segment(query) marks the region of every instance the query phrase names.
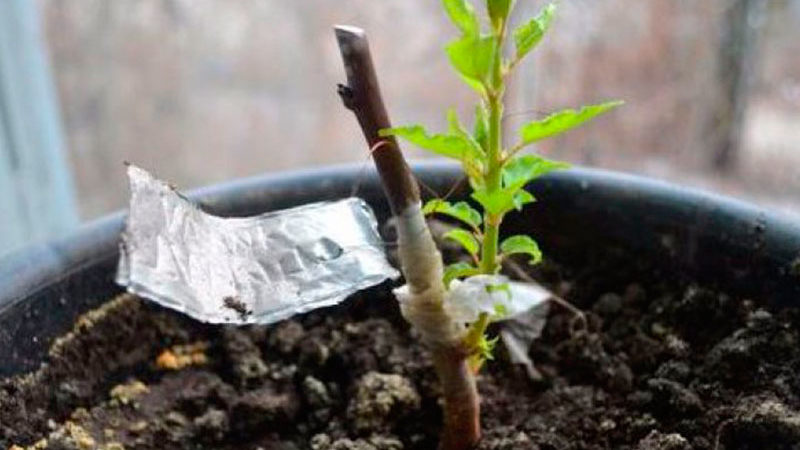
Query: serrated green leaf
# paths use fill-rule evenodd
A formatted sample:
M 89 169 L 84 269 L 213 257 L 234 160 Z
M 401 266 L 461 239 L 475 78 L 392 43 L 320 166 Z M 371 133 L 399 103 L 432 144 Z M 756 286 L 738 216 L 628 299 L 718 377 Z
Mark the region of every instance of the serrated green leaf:
M 521 254 L 525 254 L 530 256 L 529 264 L 535 264 L 541 261 L 542 257 L 542 253 L 537 243 L 531 238 L 525 235 L 514 235 L 504 240 L 501 244 L 501 250 L 504 255 Z
M 508 189 L 516 190 L 521 188 L 531 181 L 542 175 L 556 170 L 565 169 L 571 167 L 568 163 L 549 160 L 535 155 L 523 155 L 512 158 L 502 169 L 503 186 Z
M 442 3 L 448 15 L 452 21 L 461 31 L 465 35 L 473 37 L 477 36 L 480 31 L 480 25 L 472 4 L 466 0 L 443 0 Z
M 500 189 L 490 193 L 484 188 L 474 190 L 472 197 L 474 199 L 483 207 L 485 211 L 493 215 L 499 216 L 514 208 L 513 197 L 513 192 L 508 190 Z
M 486 0 L 487 8 L 491 23 L 495 29 L 498 29 L 507 18 L 514 2 L 513 0 Z
M 524 205 L 531 203 L 535 201 L 535 197 L 531 194 L 523 189 L 520 189 L 514 193 L 512 200 L 514 208 L 518 211 L 520 211 Z
M 466 262 L 458 262 L 447 266 L 444 270 L 443 281 L 445 287 L 449 287 L 451 281 L 457 278 L 475 275 L 479 273 L 479 269 Z
M 485 152 L 488 147 L 488 113 L 485 106 L 481 103 L 476 105 L 473 129 L 473 136 L 483 150 Z
M 422 148 L 443 156 L 459 160 L 462 160 L 469 156 L 472 157 L 473 147 L 468 141 L 461 136 L 448 134 L 429 134 L 422 125 L 411 125 L 379 130 L 379 136 L 384 137 L 392 135 L 402 138 Z
M 522 126 L 520 130 L 520 134 L 523 144 L 526 145 L 564 132 L 571 129 L 579 126 L 595 117 L 625 103 L 621 101 L 612 101 L 583 107 L 579 110 L 568 109 L 554 113 L 542 120 L 530 122 Z
M 454 109 L 450 108 L 447 112 L 448 130 L 448 134 L 459 136 L 469 143 L 472 151 L 472 156 L 481 155 L 484 150 L 480 145 L 466 129 L 461 123 Z
M 542 38 L 549 27 L 556 10 L 556 5 L 552 3 L 543 8 L 537 16 L 514 30 L 513 35 L 516 51 L 516 57 L 518 60 L 522 58 L 534 48 Z
M 461 221 L 470 226 L 476 229 L 480 227 L 482 220 L 481 214 L 467 203 L 462 201 L 453 204 L 441 199 L 432 199 L 425 204 L 422 211 L 425 215 L 437 213 L 446 215 Z
M 496 216 L 500 216 L 514 209 L 520 210 L 524 205 L 535 201 L 535 197 L 531 194 L 517 187 L 498 189 L 490 194 L 484 187 L 478 189 L 474 189 L 472 196 L 484 209 L 488 213 Z
M 466 230 L 458 228 L 456 228 L 447 232 L 442 236 L 445 238 L 450 239 L 458 243 L 473 256 L 477 255 L 480 246 L 478 241 L 474 234 Z
M 452 65 L 455 69 L 470 86 L 482 93 L 484 90 L 483 86 L 487 84 L 490 76 L 495 55 L 497 38 L 493 35 L 487 35 L 476 37 L 466 35 L 461 38 L 450 42 L 445 48 L 447 54 Z

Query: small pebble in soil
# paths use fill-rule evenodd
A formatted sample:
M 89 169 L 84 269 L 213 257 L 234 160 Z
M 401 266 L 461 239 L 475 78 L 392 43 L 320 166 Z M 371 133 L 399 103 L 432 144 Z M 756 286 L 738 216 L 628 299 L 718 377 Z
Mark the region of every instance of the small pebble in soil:
M 8 450 L 47 450 L 49 444 L 47 439 L 41 439 L 32 445 L 27 447 L 22 447 L 18 445 L 11 445 Z
M 383 374 L 375 372 L 369 372 L 358 381 L 355 386 L 355 394 L 348 406 L 347 415 L 351 422 L 350 425 L 354 432 L 361 433 L 382 431 L 390 429 L 399 420 L 419 409 L 421 400 L 419 395 L 410 380 L 402 376 L 394 374 Z
M 331 406 L 332 400 L 324 383 L 316 378 L 309 375 L 303 380 L 303 391 L 308 405 L 316 408 L 319 407 L 326 407 Z
M 323 382 L 314 377 L 309 375 L 303 381 L 302 390 L 306 403 L 310 408 L 316 424 L 324 424 L 330 419 L 331 413 L 331 408 L 333 405 L 333 401 L 327 388 Z
M 690 389 L 677 382 L 663 378 L 652 378 L 647 381 L 648 390 L 653 394 L 652 402 L 655 409 L 665 415 L 672 415 L 676 414 L 689 415 L 697 415 L 703 408 L 702 401 L 696 393 Z
M 319 434 L 312 437 L 310 444 L 312 450 L 403 450 L 404 446 L 400 440 L 393 436 L 373 435 L 368 438 L 361 438 L 354 440 L 346 438 L 333 440 L 328 434 Z
M 646 437 L 639 441 L 636 450 L 691 450 L 691 447 L 688 441 L 682 436 L 676 433 L 665 434 L 653 429 Z
M 118 385 L 112 388 L 109 395 L 111 399 L 110 405 L 114 406 L 125 406 L 133 403 L 137 397 L 149 392 L 149 388 L 145 384 L 138 380 L 133 380 L 127 383 Z
M 81 426 L 71 421 L 66 421 L 63 426 L 49 435 L 47 449 L 79 450 L 95 450 L 96 441 L 89 432 Z
M 512 429 L 504 429 L 501 427 L 502 435 L 498 436 L 493 436 L 500 433 L 492 433 L 484 438 L 480 444 L 479 449 L 482 450 L 529 450 L 533 449 L 537 450 L 541 448 L 532 442 L 529 436 L 525 433 L 520 431 L 516 431 Z
M 719 432 L 719 442 L 727 446 L 734 444 L 741 447 L 735 448 L 759 448 L 760 443 L 771 442 L 775 448 L 796 448 L 790 446 L 800 444 L 800 412 L 793 410 L 777 399 L 771 398 L 748 397 L 742 400 L 736 408 L 737 416 L 721 424 Z

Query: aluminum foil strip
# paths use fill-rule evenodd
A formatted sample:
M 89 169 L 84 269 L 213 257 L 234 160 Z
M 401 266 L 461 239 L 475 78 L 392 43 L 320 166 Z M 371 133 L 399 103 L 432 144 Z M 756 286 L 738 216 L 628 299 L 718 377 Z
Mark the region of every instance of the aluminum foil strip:
M 314 309 L 337 304 L 353 293 L 399 275 L 386 259 L 383 243 L 377 231 L 377 221 L 369 206 L 358 198 L 311 204 L 247 218 L 221 218 L 204 212 L 173 189 L 144 170 L 132 165 L 128 168 L 131 193 L 130 210 L 122 240 L 116 281 L 131 292 L 205 322 L 243 324 L 252 323 L 269 324 Z

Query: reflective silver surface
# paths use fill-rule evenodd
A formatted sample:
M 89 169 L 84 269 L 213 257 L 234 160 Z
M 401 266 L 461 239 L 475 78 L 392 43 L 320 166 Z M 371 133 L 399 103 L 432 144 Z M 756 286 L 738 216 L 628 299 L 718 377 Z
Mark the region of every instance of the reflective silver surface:
M 272 323 L 299 313 L 339 303 L 352 293 L 400 275 L 387 261 L 375 218 L 368 205 L 358 198 L 311 204 L 248 218 L 222 218 L 203 212 L 168 185 L 132 164 L 128 169 L 131 190 L 130 211 L 123 237 L 116 281 L 131 292 L 206 322 L 217 323 Z

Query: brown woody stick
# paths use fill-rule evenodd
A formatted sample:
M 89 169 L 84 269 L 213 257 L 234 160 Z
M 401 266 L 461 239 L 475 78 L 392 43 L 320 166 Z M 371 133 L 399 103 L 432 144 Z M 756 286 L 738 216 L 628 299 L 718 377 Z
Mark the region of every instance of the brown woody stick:
M 380 137 L 378 131 L 391 126 L 381 95 L 366 36 L 363 30 L 349 26 L 336 26 L 335 31 L 344 62 L 348 85 L 339 85 L 338 91 L 346 107 L 354 112 L 369 145 L 393 213 L 398 219 L 401 261 L 406 280 L 414 296 L 411 304 L 403 307 L 405 317 L 419 329 L 431 350 L 434 366 L 441 383 L 444 402 L 443 415 L 444 427 L 439 447 L 444 450 L 466 450 L 475 446 L 480 438 L 479 403 L 474 376 L 467 364 L 468 353 L 458 331 L 458 327 L 443 310 L 443 293 L 441 259 L 419 209 L 420 196 L 418 186 L 404 158 L 394 137 Z M 418 249 L 431 249 L 426 255 L 427 261 L 411 260 Z M 403 228 L 416 229 L 413 223 L 422 224 L 423 232 L 403 233 Z M 417 321 L 412 319 L 409 309 L 414 309 Z M 431 263 L 430 254 L 437 260 Z M 428 270 L 419 270 L 422 265 Z
M 349 26 L 335 26 L 335 32 L 346 69 L 347 85 L 338 85 L 338 92 L 345 106 L 354 112 L 371 149 L 381 144 L 372 154 L 392 210 L 396 216 L 408 207 L 420 201 L 419 189 L 394 137 L 382 137 L 378 135 L 379 130 L 391 127 L 390 122 L 382 99 L 365 32 L 361 29 Z

